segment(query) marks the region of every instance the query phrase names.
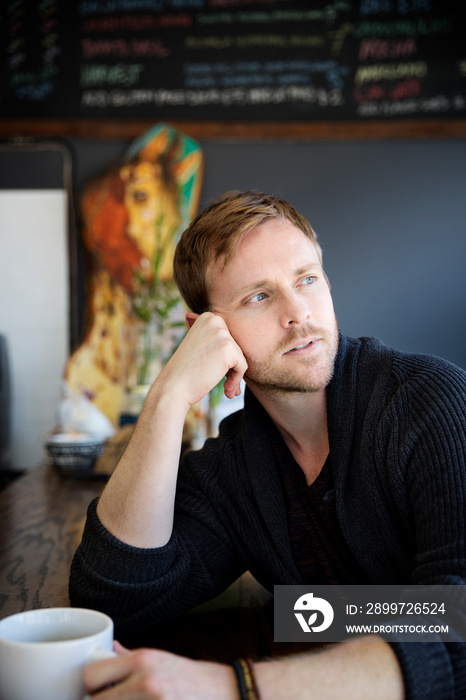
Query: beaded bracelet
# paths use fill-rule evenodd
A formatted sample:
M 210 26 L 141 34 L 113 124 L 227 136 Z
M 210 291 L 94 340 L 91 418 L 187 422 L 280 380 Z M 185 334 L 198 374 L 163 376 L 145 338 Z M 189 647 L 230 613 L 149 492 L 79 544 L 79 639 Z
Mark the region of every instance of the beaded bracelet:
M 255 679 L 252 662 L 250 659 L 239 659 L 232 662 L 232 665 L 236 675 L 241 700 L 260 700 L 260 697 Z

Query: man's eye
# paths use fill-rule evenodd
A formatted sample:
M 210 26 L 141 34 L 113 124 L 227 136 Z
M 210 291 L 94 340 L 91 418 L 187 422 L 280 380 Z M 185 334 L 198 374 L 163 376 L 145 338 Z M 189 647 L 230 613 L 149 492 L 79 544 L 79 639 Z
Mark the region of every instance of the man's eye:
M 266 294 L 264 293 L 259 293 L 255 295 L 248 300 L 248 303 L 252 303 L 259 302 L 266 298 Z
M 312 275 L 308 277 L 307 277 L 302 280 L 302 284 L 309 285 L 313 284 L 315 281 L 316 277 Z

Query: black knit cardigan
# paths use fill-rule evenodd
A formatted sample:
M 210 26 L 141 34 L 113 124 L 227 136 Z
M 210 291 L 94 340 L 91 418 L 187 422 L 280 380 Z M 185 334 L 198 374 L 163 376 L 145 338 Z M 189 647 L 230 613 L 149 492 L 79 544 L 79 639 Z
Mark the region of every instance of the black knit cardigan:
M 351 339 L 341 335 L 333 377 L 327 390 L 328 428 L 338 521 L 352 553 L 375 584 L 459 584 L 458 615 L 466 616 L 466 516 L 466 372 L 433 356 L 400 353 L 370 338 Z M 156 549 L 138 549 L 121 543 L 103 528 L 96 515 L 94 502 L 90 505 L 83 540 L 73 560 L 70 581 L 70 603 L 99 609 L 114 617 L 117 639 L 145 634 L 159 624 L 217 595 L 247 569 L 271 592 L 274 585 L 303 583 L 292 558 L 287 529 L 287 521 L 279 474 L 267 432 L 270 419 L 252 394 L 247 390 L 244 409 L 224 419 L 218 438 L 208 440 L 202 450 L 186 454 L 179 471 L 174 532 L 167 546 Z M 403 670 L 407 700 L 466 700 L 466 642 L 405 642 L 393 635 L 390 640 Z

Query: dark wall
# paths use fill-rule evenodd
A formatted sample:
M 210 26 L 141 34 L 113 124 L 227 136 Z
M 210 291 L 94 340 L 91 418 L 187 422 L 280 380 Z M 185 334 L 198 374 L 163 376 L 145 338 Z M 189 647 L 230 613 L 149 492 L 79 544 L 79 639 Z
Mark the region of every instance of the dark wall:
M 324 264 L 331 282 L 336 312 L 341 330 L 351 336 L 371 335 L 403 350 L 436 354 L 466 368 L 466 141 L 336 142 L 227 142 L 207 141 L 202 144 L 205 156 L 205 172 L 200 207 L 226 190 L 255 188 L 283 195 L 308 217 L 318 234 L 324 251 Z M 57 154 L 51 153 L 46 163 L 43 154 L 12 155 L 0 152 L 0 188 L 57 187 L 60 171 L 55 162 Z M 68 143 L 73 154 L 75 190 L 79 193 L 84 183 L 123 157 L 130 142 L 72 139 Z M 82 321 L 84 287 L 81 273 L 79 317 Z M 82 274 L 84 257 L 81 249 L 79 259 Z
M 331 281 L 336 312 L 341 330 L 351 336 L 371 335 L 403 350 L 436 354 L 466 368 L 466 141 L 317 143 L 303 142 L 209 142 L 202 143 L 206 162 L 201 207 L 225 190 L 255 188 L 283 195 L 308 217 L 318 234 L 323 247 L 325 268 Z M 122 156 L 128 144 L 120 141 L 101 142 L 74 140 L 72 144 L 76 159 L 76 180 L 78 186 Z

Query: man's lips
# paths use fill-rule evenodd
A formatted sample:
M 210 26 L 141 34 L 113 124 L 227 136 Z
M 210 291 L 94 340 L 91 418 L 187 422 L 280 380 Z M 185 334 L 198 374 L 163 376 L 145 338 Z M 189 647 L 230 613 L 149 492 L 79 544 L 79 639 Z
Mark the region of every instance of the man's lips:
M 305 339 L 301 342 L 295 345 L 283 354 L 304 354 L 312 350 L 319 341 L 319 338 L 315 338 L 311 339 Z

